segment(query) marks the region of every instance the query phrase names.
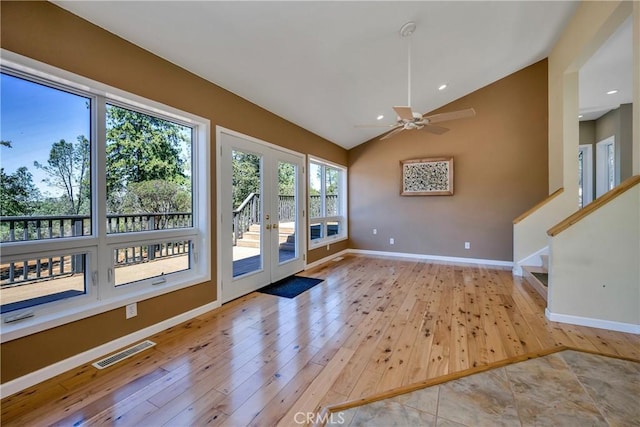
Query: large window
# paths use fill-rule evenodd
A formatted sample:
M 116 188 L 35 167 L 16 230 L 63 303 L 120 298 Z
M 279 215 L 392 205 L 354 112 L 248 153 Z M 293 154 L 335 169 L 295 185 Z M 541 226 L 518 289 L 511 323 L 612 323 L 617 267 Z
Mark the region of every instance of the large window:
M 346 177 L 346 169 L 328 162 L 317 159 L 309 159 L 309 238 L 311 247 L 347 238 Z
M 209 205 L 206 175 L 208 122 L 191 115 L 124 93 L 97 83 L 93 87 L 80 77 L 78 82 L 27 70 L 22 66 L 4 62 L 1 75 L 0 218 L 0 288 L 2 319 L 5 327 L 18 328 L 20 323 L 38 323 L 37 317 L 62 317 L 87 310 L 127 303 L 204 281 L 211 275 L 207 258 L 199 255 L 207 254 L 208 228 L 205 208 Z M 118 93 L 112 97 L 104 93 Z

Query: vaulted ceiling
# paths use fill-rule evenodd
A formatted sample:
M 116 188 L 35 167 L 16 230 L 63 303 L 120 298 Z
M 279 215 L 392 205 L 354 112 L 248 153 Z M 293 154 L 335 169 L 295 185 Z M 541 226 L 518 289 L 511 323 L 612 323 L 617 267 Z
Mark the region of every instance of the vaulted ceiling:
M 546 57 L 576 8 L 577 2 L 500 2 L 438 2 L 355 1 L 349 2 L 193 1 L 53 1 L 57 5 L 266 109 L 347 149 L 366 141 L 382 132 L 380 128 L 362 129 L 353 125 L 373 123 L 394 123 L 393 105 L 407 105 L 407 39 L 399 36 L 399 28 L 409 20 L 418 25 L 412 37 L 411 97 L 414 111 L 431 111 Z M 437 90 L 443 84 L 449 85 L 445 90 Z

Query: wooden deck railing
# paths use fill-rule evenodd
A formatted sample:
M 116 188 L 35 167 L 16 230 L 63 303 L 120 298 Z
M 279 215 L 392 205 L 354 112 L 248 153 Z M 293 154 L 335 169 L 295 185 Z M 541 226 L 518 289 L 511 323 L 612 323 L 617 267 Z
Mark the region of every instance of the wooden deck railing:
M 557 235 L 582 219 L 600 208 L 627 191 L 640 183 L 640 175 L 636 175 L 629 178 L 616 187 L 595 200 L 580 210 L 571 215 L 547 231 L 547 234 L 552 237 Z
M 91 217 L 87 215 L 45 215 L 41 216 L 8 216 L 0 217 L 0 242 L 5 243 L 53 239 L 89 235 L 91 231 Z M 14 286 L 83 272 L 85 267 L 85 255 L 62 253 L 43 258 L 31 257 L 19 261 L 0 264 L 0 286 Z M 167 213 L 116 214 L 107 215 L 107 230 L 109 234 L 180 228 L 192 226 L 192 214 L 188 212 L 171 212 Z M 149 245 L 130 246 L 116 249 L 114 255 L 115 267 L 135 264 L 154 259 L 189 253 L 189 241 L 172 241 Z
M 244 233 L 248 231 L 251 225 L 261 223 L 260 214 L 260 195 L 256 193 L 250 193 L 244 200 L 239 207 L 233 210 L 233 245 L 236 245 L 237 240 L 242 239 Z M 278 222 L 293 222 L 296 218 L 296 213 L 295 196 L 291 196 L 279 195 L 278 212 Z M 311 195 L 309 198 L 309 218 L 322 217 L 322 200 L 320 195 Z M 338 216 L 338 195 L 327 195 L 325 198 L 325 209 L 328 216 Z

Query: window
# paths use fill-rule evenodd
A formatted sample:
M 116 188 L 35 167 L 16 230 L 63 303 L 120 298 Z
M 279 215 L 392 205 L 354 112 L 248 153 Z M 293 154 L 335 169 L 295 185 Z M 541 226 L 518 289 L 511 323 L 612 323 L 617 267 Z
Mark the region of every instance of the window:
M 617 185 L 616 170 L 615 147 L 615 140 L 614 135 L 596 144 L 596 196 L 598 197 L 611 190 Z
M 309 238 L 311 246 L 325 244 L 330 242 L 347 238 L 346 179 L 346 169 L 322 160 L 311 158 L 309 162 Z
M 210 270 L 207 254 L 208 228 L 207 151 L 208 121 L 41 64 L 34 69 L 3 60 L 1 76 L 0 219 L 0 289 L 3 330 L 20 330 L 20 324 L 37 325 L 45 313 L 48 318 L 61 318 L 91 310 L 91 314 L 187 286 L 209 280 Z
M 591 202 L 593 198 L 593 189 L 592 178 L 593 174 L 592 151 L 592 146 L 587 144 L 588 145 L 580 145 L 578 153 L 578 207 L 582 208 Z

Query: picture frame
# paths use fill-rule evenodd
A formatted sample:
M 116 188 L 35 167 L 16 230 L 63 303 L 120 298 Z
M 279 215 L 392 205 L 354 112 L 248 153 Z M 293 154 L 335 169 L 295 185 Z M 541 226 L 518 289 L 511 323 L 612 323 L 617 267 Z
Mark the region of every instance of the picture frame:
M 436 158 L 429 158 L 405 160 L 401 160 L 401 196 L 425 196 L 454 195 L 453 180 L 454 173 L 453 166 L 453 157 L 438 157 Z

